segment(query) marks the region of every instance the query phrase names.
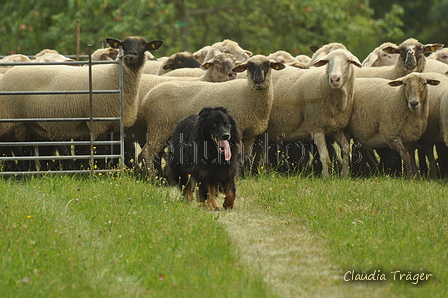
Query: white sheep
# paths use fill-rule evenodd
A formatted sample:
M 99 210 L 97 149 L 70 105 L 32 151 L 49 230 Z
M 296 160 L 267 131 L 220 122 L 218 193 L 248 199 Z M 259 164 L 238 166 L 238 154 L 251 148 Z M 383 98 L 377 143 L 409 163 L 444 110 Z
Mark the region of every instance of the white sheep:
M 4 75 L 0 83 L 0 91 L 55 91 L 88 90 L 88 68 L 82 67 L 60 66 L 24 66 L 13 68 Z M 90 117 L 89 96 L 84 94 L 68 94 L 63 96 L 59 95 L 0 95 L 0 102 L 2 107 L 1 118 L 61 118 Z M 122 46 L 124 52 L 123 67 L 124 126 L 129 127 L 134 123 L 137 113 L 137 97 L 142 68 L 145 62 L 144 51 L 158 49 L 164 41 L 147 41 L 140 37 L 128 37 L 122 41 L 108 38 L 106 43 L 115 48 Z M 89 121 L 85 122 L 39 122 L 33 123 L 27 126 L 44 138 L 52 140 L 61 139 L 77 139 L 89 137 L 91 132 L 95 138 L 102 133 L 119 131 L 119 124 L 114 121 L 95 122 L 91 128 Z M 93 90 L 119 90 L 119 65 L 115 64 L 109 65 L 96 65 L 92 67 Z M 99 94 L 93 96 L 93 117 L 118 117 L 120 108 L 117 94 Z M 10 132 L 22 123 L 3 123 L 0 127 L 0 137 Z
M 372 149 L 376 148 L 389 147 L 398 152 L 405 163 L 406 173 L 409 178 L 415 177 L 416 173 L 412 165 L 409 149 L 411 143 L 420 139 L 426 129 L 429 112 L 428 93 L 427 85 L 438 85 L 440 81 L 428 78 L 424 73 L 412 73 L 392 81 L 387 79 L 377 78 L 356 78 L 352 115 L 347 129 L 356 141 L 360 142 L 361 146 Z
M 432 53 L 428 56 L 428 59 L 433 59 L 437 60 L 446 64 L 448 64 L 448 48 L 443 48 L 439 50 Z
M 425 70 L 427 60 L 424 54 L 430 52 L 440 49 L 444 44 L 428 44 L 424 45 L 413 38 L 409 38 L 398 46 L 390 46 L 383 48 L 383 52 L 390 54 L 399 54 L 395 64 L 391 66 L 375 67 L 367 67 L 356 70 L 356 78 L 372 78 L 377 77 L 392 80 L 402 77 L 411 72 L 421 72 Z
M 64 56 L 58 53 L 47 53 L 43 55 L 41 55 L 39 56 L 32 61 L 33 62 L 72 62 L 76 61 L 72 59 Z
M 373 50 L 365 59 L 362 63 L 363 68 L 364 67 L 371 67 L 390 66 L 395 64 L 396 60 L 398 57 L 398 53 L 387 53 L 383 51 L 384 48 L 392 46 L 396 47 L 397 45 L 393 43 L 389 42 L 385 42 Z
M 12 67 L 13 66 L 1 66 L 1 63 L 24 63 L 31 62 L 31 61 L 27 56 L 20 54 L 12 54 L 14 55 L 9 55 L 4 57 L 1 59 L 0 60 L 0 74 L 2 74 L 4 73 Z
M 213 58 L 216 54 L 220 52 L 225 53 L 229 53 L 235 56 L 236 60 L 242 62 L 246 62 L 253 54 L 253 53 L 247 50 L 242 49 L 238 44 L 237 42 L 227 39 L 226 39 L 221 42 L 217 42 L 215 43 L 208 49 L 207 54 L 204 60 L 204 61 L 208 61 Z
M 274 101 L 268 126 L 265 132 L 265 136 L 261 135 L 259 139 L 267 137 L 269 141 L 278 142 L 291 142 L 314 139 L 318 149 L 323 166 L 323 176 L 328 178 L 329 174 L 328 164 L 330 163 L 325 136 L 333 135 L 343 151 L 343 163 L 342 175 L 348 175 L 349 155 L 349 145 L 343 130 L 349 122 L 352 108 L 353 85 L 355 80 L 354 71 L 354 66 L 361 67 L 360 60 L 347 50 L 339 49 L 330 52 L 314 63 L 316 67 L 308 70 L 297 70 L 295 74 L 288 75 L 274 84 Z M 319 67 L 325 65 L 327 67 Z
M 324 45 L 324 46 L 320 47 L 320 48 L 316 46 L 311 46 L 310 48 L 313 52 L 314 53 L 311 58 L 308 62 L 308 66 L 314 66 L 314 63 L 322 58 L 332 51 L 338 49 L 342 49 L 347 50 L 347 48 L 343 44 L 335 42 Z
M 446 74 L 448 73 L 448 64 L 442 62 L 438 60 L 432 59 L 426 59 L 426 65 L 424 71 L 425 72 L 435 72 L 439 73 Z
M 104 48 L 95 50 L 92 54 L 91 57 L 91 61 L 109 61 L 116 60 L 116 59 L 118 55 L 118 49 L 113 48 L 109 47 L 110 48 Z
M 196 82 L 176 81 L 162 83 L 153 88 L 145 97 L 142 104 L 142 111 L 146 119 L 148 129 L 147 141 L 142 151 L 141 157 L 145 157 L 148 162 L 148 167 L 152 169 L 153 158 L 164 149 L 171 132 L 178 121 L 183 118 L 199 111 L 205 106 L 224 106 L 235 117 L 241 130 L 244 147 L 249 149 L 255 137 L 265 131 L 267 126 L 274 96 L 271 78 L 271 69 L 279 70 L 284 68 L 283 64 L 273 61 L 262 55 L 257 55 L 252 57 L 246 62 L 234 67 L 234 72 L 248 71 L 247 80 L 234 80 L 217 84 L 206 82 Z
M 180 68 L 167 72 L 167 73 L 162 75 L 162 76 L 179 77 L 199 77 L 204 75 L 204 70 L 201 68 Z
M 273 59 L 273 60 L 284 64 L 286 63 L 290 63 L 298 61 L 289 53 L 289 52 L 281 50 L 280 50 L 278 51 L 277 51 L 268 55 L 268 58 Z
M 429 170 L 429 176 L 434 179 L 438 177 L 438 169 L 434 154 L 434 145 L 437 143 L 444 143 L 444 142 L 441 124 L 442 119 L 441 114 L 442 107 L 441 106 L 442 99 L 448 88 L 448 76 L 438 73 L 427 73 L 423 73 L 429 78 L 437 80 L 441 82 L 438 86 L 433 87 L 428 90 L 429 110 L 428 123 L 425 131 L 418 143 L 422 147 L 418 148 L 420 169 L 423 173 L 427 171 L 426 158 L 430 164 Z
M 194 58 L 198 60 L 201 64 L 202 63 L 204 62 L 208 52 L 212 47 L 213 46 L 204 46 L 204 47 L 193 53 Z
M 311 59 L 311 57 L 308 57 L 310 56 L 303 54 L 299 54 L 301 55 L 298 55 L 294 58 L 300 62 L 308 65 L 308 64 Z
M 59 52 L 55 50 L 51 49 L 44 49 L 42 50 L 35 55 L 34 54 L 33 60 L 39 59 L 41 57 L 47 54 L 59 54 Z
M 155 86 L 163 82 L 180 80 L 187 81 L 223 82 L 235 79 L 236 77 L 236 73 L 232 71 L 236 64 L 234 56 L 226 53 L 221 53 L 213 58 L 213 59 L 201 65 L 203 75 L 199 77 L 178 77 L 151 75 L 143 74 L 141 80 L 138 99 L 139 114 L 137 114 L 137 118 L 134 124 L 125 130 L 127 149 L 127 153 L 132 149 L 131 143 L 138 142 L 142 147 L 146 141 L 147 126 L 143 115 L 141 112 L 141 104 L 146 94 Z
M 309 67 L 305 61 L 305 63 L 296 59 L 289 53 L 285 51 L 276 51 L 267 57 L 273 60 L 284 64 L 287 66 L 291 66 L 297 68 L 308 69 Z
M 442 98 L 440 104 L 440 121 L 443 140 L 446 146 L 448 146 L 448 91 L 447 91 Z

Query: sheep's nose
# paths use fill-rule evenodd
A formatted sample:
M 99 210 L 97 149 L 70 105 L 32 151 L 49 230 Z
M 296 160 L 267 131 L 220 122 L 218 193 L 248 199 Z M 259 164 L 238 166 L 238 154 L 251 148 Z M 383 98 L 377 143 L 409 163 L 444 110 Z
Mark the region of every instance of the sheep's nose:
M 128 54 L 130 55 L 137 56 L 138 52 L 136 51 L 129 51 Z
M 331 82 L 335 83 L 339 82 L 341 78 L 339 77 L 333 77 L 329 79 L 331 80 Z
M 223 133 L 221 137 L 222 140 L 229 140 L 230 138 L 230 133 Z
M 418 108 L 419 102 L 417 101 L 413 101 L 409 103 L 410 106 L 412 110 L 414 110 Z

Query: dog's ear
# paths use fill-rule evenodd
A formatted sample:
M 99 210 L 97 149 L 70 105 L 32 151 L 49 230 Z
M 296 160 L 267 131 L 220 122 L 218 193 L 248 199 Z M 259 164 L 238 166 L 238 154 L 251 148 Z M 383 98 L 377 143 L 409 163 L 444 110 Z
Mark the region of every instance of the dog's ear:
M 217 107 L 214 109 L 217 110 L 224 112 L 222 113 L 228 113 L 227 109 L 225 107 L 221 106 Z
M 200 111 L 199 116 L 200 117 L 201 117 L 210 113 L 212 109 L 211 107 L 205 107 Z

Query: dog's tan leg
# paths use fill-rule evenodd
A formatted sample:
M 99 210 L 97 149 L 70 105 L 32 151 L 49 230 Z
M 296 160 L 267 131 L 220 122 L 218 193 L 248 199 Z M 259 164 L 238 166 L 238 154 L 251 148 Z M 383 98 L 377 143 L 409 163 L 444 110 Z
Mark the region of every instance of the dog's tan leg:
M 209 210 L 219 210 L 216 199 L 217 191 L 217 186 L 215 185 L 209 185 L 208 188 L 208 198 L 207 203 Z
M 235 184 L 233 183 L 227 183 L 229 184 L 222 185 L 222 190 L 225 195 L 223 206 L 226 209 L 233 208 L 234 202 L 236 197 L 236 193 Z

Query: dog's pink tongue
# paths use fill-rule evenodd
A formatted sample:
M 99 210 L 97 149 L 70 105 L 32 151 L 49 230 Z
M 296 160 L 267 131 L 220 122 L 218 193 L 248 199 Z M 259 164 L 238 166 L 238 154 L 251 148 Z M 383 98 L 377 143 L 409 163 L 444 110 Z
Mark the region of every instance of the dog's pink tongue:
M 224 152 L 225 160 L 228 161 L 230 160 L 232 155 L 230 149 L 229 142 L 226 140 L 219 140 L 218 145 L 218 146 L 223 148 L 224 150 Z

